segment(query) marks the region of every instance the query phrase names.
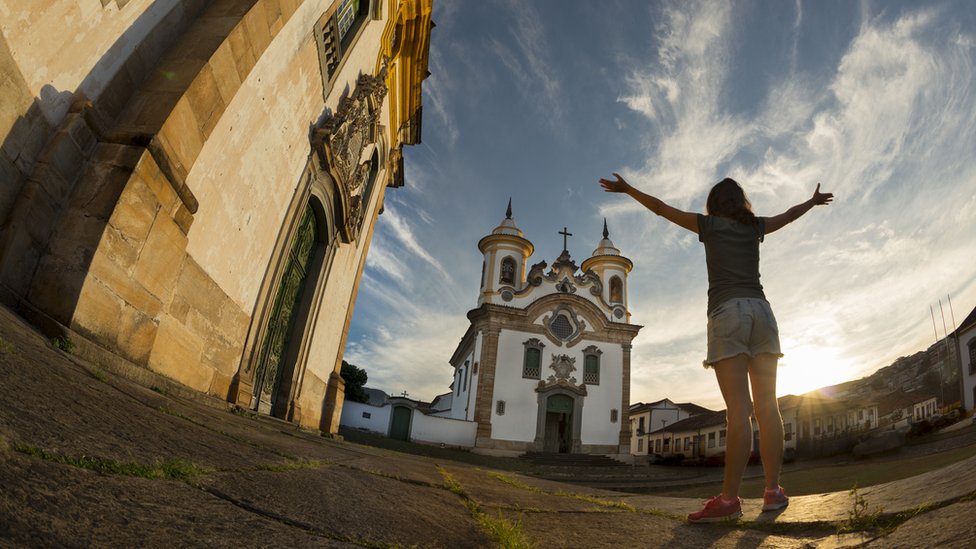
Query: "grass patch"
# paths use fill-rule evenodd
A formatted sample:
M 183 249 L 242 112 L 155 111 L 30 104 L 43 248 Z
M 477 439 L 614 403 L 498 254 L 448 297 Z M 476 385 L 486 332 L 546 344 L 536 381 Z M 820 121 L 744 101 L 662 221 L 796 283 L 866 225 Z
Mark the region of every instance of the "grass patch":
M 518 480 L 498 472 L 490 471 L 486 473 L 493 478 L 514 487 L 531 492 L 542 493 L 546 493 L 541 489 L 528 485 Z
M 469 496 L 456 478 L 444 468 L 437 466 L 438 471 L 444 480 L 444 485 L 448 490 L 462 498 L 463 502 L 469 513 L 487 534 L 500 546 L 507 549 L 528 549 L 534 546 L 524 535 L 521 518 L 513 522 L 505 518 L 500 511 L 497 518 L 491 516 L 481 510 L 480 505 Z
M 13 344 L 0 337 L 0 354 L 13 354 L 15 351 Z
M 94 378 L 104 383 L 108 383 L 108 378 L 107 374 L 103 371 L 96 368 L 94 368 L 89 372 Z
M 73 341 L 67 336 L 59 336 L 51 339 L 51 344 L 56 348 L 70 354 L 73 350 L 75 345 Z
M 328 461 L 299 459 L 297 461 L 285 462 L 260 466 L 256 469 L 261 471 L 278 472 L 284 472 L 307 469 L 313 469 L 321 467 L 332 463 Z
M 558 491 L 552 495 L 563 497 L 568 497 L 610 508 L 614 508 L 636 513 L 637 509 L 632 505 L 622 502 L 610 500 L 605 500 L 591 496 L 580 494 L 576 494 L 562 491 Z
M 86 456 L 77 457 L 51 453 L 45 450 L 22 443 L 16 443 L 13 448 L 18 452 L 47 461 L 76 467 L 101 473 L 153 479 L 164 479 L 188 481 L 204 473 L 203 469 L 193 463 L 183 460 L 159 461 L 150 465 L 130 462 L 128 463 Z
M 522 523 L 521 518 L 514 523 L 503 517 L 500 511 L 497 519 L 481 512 L 477 512 L 475 517 L 479 524 L 489 535 L 492 539 L 498 543 L 501 547 L 514 549 L 531 548 L 533 545 L 525 539 L 522 529 Z

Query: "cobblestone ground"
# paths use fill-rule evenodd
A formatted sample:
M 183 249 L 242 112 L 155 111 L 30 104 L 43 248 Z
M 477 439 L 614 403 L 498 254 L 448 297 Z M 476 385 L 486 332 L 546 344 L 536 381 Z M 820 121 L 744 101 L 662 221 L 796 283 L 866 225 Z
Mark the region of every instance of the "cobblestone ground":
M 0 547 L 398 547 L 775 547 L 967 547 L 976 539 L 974 496 L 976 492 L 976 458 L 916 477 L 864 489 L 860 494 L 867 506 L 858 511 L 847 491 L 796 497 L 782 514 L 761 514 L 758 500 L 746 500 L 743 521 L 705 526 L 688 524 L 683 517 L 700 505 L 695 499 L 625 494 L 567 484 L 442 457 L 424 457 L 334 440 L 270 418 L 235 412 L 229 405 L 187 392 L 161 378 L 141 375 L 141 385 L 58 350 L 5 308 L 0 313 Z

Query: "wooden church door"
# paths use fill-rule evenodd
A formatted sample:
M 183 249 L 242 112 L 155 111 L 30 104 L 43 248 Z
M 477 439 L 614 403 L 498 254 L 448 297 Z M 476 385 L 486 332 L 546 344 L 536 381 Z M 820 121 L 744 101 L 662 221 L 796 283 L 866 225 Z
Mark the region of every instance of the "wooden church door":
M 293 338 L 294 333 L 304 328 L 306 318 L 298 319 L 302 297 L 309 280 L 316 277 L 309 277 L 309 268 L 317 245 L 318 226 L 312 206 L 307 205 L 290 252 L 274 303 L 255 376 L 255 393 L 258 397 L 258 410 L 283 418 L 287 412 L 287 407 L 294 368 L 294 353 L 289 353 L 289 343 Z

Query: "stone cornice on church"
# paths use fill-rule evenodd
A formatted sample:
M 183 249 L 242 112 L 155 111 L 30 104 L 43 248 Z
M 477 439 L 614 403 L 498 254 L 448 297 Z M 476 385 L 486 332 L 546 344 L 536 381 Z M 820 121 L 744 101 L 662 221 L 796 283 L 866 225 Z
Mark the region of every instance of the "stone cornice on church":
M 524 309 L 487 303 L 468 312 L 467 316 L 471 323 L 468 332 L 489 329 L 502 330 L 502 328 L 540 334 L 558 346 L 573 347 L 582 339 L 606 341 L 612 343 L 629 344 L 643 327 L 640 325 L 611 322 L 599 307 L 589 300 L 576 295 L 555 293 L 546 295 L 533 302 Z M 572 305 L 577 312 L 586 322 L 589 329 L 583 330 L 579 336 L 572 341 L 566 342 L 554 339 L 544 325 L 537 324 L 535 320 L 552 311 L 560 304 Z M 467 333 L 462 339 L 462 343 L 469 337 Z
M 594 265 L 603 264 L 613 264 L 623 269 L 625 273 L 629 273 L 633 268 L 633 262 L 628 258 L 618 255 L 601 255 L 597 256 L 592 256 L 583 261 L 580 269 L 585 272 L 592 269 Z

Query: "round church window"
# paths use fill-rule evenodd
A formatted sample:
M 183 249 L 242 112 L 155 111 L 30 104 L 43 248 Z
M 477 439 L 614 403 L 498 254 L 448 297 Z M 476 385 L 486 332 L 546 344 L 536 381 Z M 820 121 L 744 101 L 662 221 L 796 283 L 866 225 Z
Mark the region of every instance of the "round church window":
M 503 301 L 508 302 L 512 301 L 514 297 L 514 294 L 509 290 L 503 290 L 501 293 L 501 297 Z
M 558 338 L 564 340 L 568 339 L 575 331 L 573 326 L 569 319 L 564 315 L 560 314 L 555 317 L 552 322 L 551 327 L 553 334 Z
M 625 313 L 624 309 L 619 307 L 618 307 L 614 309 L 613 313 L 614 317 L 618 319 L 622 319 L 624 317 Z

